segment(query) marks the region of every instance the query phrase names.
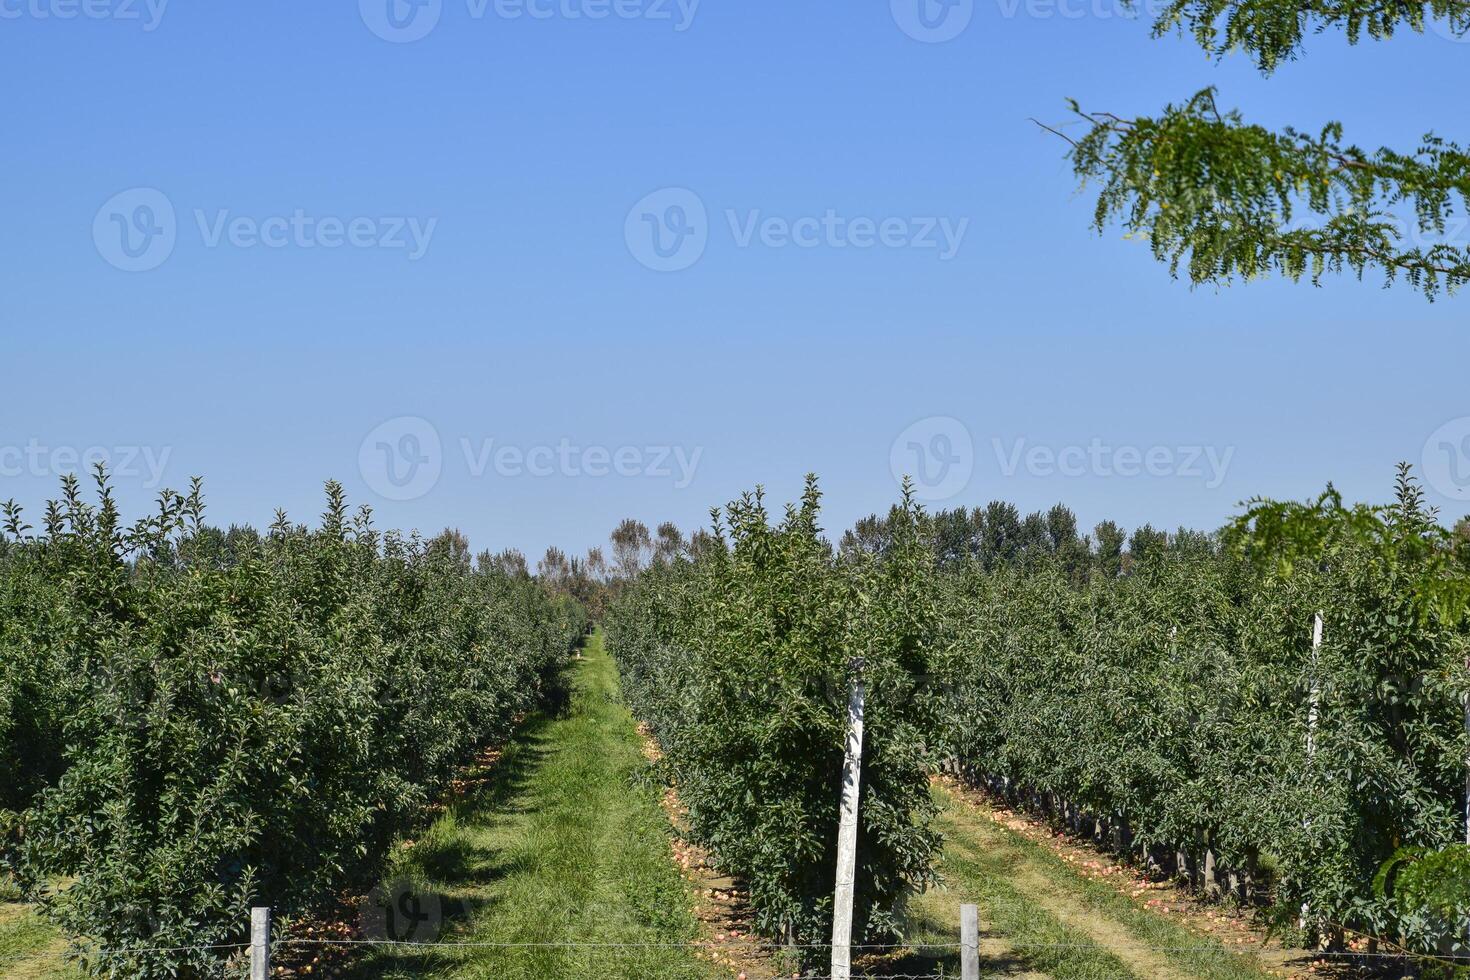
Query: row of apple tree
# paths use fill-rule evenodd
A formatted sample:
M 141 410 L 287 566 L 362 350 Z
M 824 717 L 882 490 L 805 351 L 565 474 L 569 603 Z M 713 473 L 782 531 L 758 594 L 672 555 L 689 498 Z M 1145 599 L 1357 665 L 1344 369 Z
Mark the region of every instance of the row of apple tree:
M 919 536 L 918 511 L 907 504 L 895 513 L 892 546 L 882 560 L 870 554 L 838 554 L 821 533 L 816 483 L 810 480 L 801 502 L 773 519 L 760 493 L 746 495 L 718 515 L 712 534 L 698 536 L 687 557 L 657 562 L 621 589 L 606 615 L 607 638 L 634 713 L 648 722 L 663 751 L 662 766 L 688 811 L 690 832 L 713 852 L 724 869 L 747 880 L 758 930 L 797 947 L 825 943 L 830 936 L 840 788 L 850 684 L 860 672 L 868 686 L 853 942 L 884 943 L 900 935 L 902 897 L 929 882 L 936 845 L 925 733 L 940 720 L 928 701 L 914 696 L 932 664 L 939 624 L 935 613 L 932 554 Z M 826 952 L 807 949 L 814 961 Z
M 1298 567 L 1289 578 L 1262 577 L 1226 555 L 1164 553 L 1143 564 L 1129 577 L 1071 586 L 1052 568 L 992 573 L 961 572 L 945 582 L 946 638 L 966 652 L 966 666 L 946 689 L 948 717 L 938 736 L 963 771 L 1022 802 L 1084 826 L 1133 857 L 1251 902 L 1263 897 L 1294 921 L 1304 907 L 1309 930 L 1327 936 L 1342 927 L 1434 945 L 1448 923 L 1397 902 L 1378 880 L 1380 868 L 1403 846 L 1434 850 L 1466 840 L 1465 633 L 1456 626 L 1416 617 L 1398 573 L 1365 549 L 1342 552 L 1329 568 Z M 1321 645 L 1314 644 L 1317 611 L 1322 613 Z
M 897 896 L 924 883 L 935 846 L 924 776 L 946 767 L 1082 830 L 1163 872 L 1185 874 L 1205 889 L 1264 904 L 1325 938 L 1344 927 L 1438 949 L 1470 926 L 1470 900 L 1452 889 L 1432 901 L 1406 887 L 1418 858 L 1459 853 L 1466 840 L 1469 540 L 1443 528 L 1405 472 L 1393 504 L 1347 507 L 1331 494 L 1309 506 L 1260 504 L 1221 534 L 1136 532 L 1125 551 L 1115 526 L 1097 541 L 1079 537 L 1064 508 L 1037 520 L 1027 548 L 1007 545 L 1010 510 L 997 504 L 968 518 L 922 514 L 907 502 L 829 546 L 816 523 L 815 491 L 773 528 L 758 497 L 743 499 L 685 559 L 655 563 L 612 605 L 608 635 L 634 709 L 653 726 L 694 830 L 733 873 L 749 878 L 760 925 L 771 937 L 820 942 L 829 924 L 846 698 L 856 656 L 869 682 L 859 881 L 863 939 L 879 942 L 900 934 Z M 1452 879 L 1423 863 L 1418 885 Z
M 429 540 L 375 530 L 365 509 L 350 513 L 340 486 L 328 484 L 326 511 L 313 529 L 279 517 L 264 533 L 239 527 L 223 532 L 205 524 L 201 493 L 162 494 L 156 514 L 125 524 L 101 473 L 95 503 L 70 478 L 35 529 L 17 507 L 8 506 L 0 552 L 0 769 L 0 850 L 22 885 L 76 940 L 76 952 L 96 975 L 135 978 L 216 976 L 246 937 L 248 907 L 269 904 L 286 918 L 331 903 L 346 891 L 366 891 L 395 835 L 414 825 L 476 750 L 500 742 L 548 690 L 583 625 L 580 607 L 486 561 L 475 567 L 457 534 Z

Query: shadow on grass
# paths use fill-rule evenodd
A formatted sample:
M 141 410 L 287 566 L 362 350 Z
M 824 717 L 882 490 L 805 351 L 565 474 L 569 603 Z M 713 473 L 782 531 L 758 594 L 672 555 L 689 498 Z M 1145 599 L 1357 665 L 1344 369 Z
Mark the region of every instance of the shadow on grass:
M 340 976 L 354 980 L 392 980 L 443 975 L 463 956 L 463 952 L 441 946 L 414 948 L 417 943 L 453 943 L 490 904 L 494 885 L 516 871 L 519 862 L 477 842 L 471 829 L 533 811 L 532 787 L 535 773 L 551 755 L 547 730 L 553 719 L 542 712 L 528 717 L 494 765 L 466 776 L 469 789 L 426 829 L 412 847 L 391 860 L 383 881 L 364 909 L 358 939 L 389 941 L 389 945 L 362 950 L 343 964 Z
M 900 950 L 896 955 L 881 958 L 872 963 L 858 963 L 863 969 L 854 971 L 855 978 L 863 975 L 954 976 L 961 976 L 961 962 L 958 948 L 943 949 Z M 1004 938 L 995 930 L 982 930 L 979 937 L 982 948 L 980 959 L 981 975 L 985 977 L 1000 977 L 1017 976 L 1032 973 L 1036 970 L 1035 964 L 1019 954 L 987 955 L 983 949 L 986 943 Z M 936 943 L 957 941 L 953 938 L 945 940 L 936 937 L 928 941 Z

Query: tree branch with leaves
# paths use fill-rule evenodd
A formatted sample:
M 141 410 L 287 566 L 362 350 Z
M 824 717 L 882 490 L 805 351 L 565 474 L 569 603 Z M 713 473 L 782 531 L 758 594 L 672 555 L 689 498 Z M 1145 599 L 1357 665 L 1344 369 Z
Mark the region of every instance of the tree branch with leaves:
M 1401 281 L 1433 299 L 1470 281 L 1470 244 L 1445 240 L 1453 222 L 1470 208 L 1470 156 L 1460 145 L 1428 132 L 1413 151 L 1369 150 L 1345 141 L 1342 123 L 1330 122 L 1315 132 L 1288 127 L 1278 132 L 1246 121 L 1237 110 L 1222 111 L 1212 87 L 1154 116 L 1125 117 L 1069 104 L 1088 131 L 1078 139 L 1045 125 L 1070 143 L 1069 158 L 1084 187 L 1100 187 L 1093 220 L 1098 232 L 1119 221 L 1129 237 L 1148 241 L 1156 258 L 1195 284 L 1225 284 L 1277 274 L 1319 285 L 1326 274 L 1382 275 L 1386 285 Z M 1351 41 L 1391 38 L 1397 28 L 1422 31 L 1430 20 L 1444 20 L 1453 34 L 1470 34 L 1470 0 L 1393 3 L 1340 0 L 1174 0 L 1155 23 L 1154 35 L 1188 31 L 1205 50 L 1218 56 L 1237 50 L 1250 54 L 1265 74 L 1299 55 L 1305 32 L 1340 27 Z

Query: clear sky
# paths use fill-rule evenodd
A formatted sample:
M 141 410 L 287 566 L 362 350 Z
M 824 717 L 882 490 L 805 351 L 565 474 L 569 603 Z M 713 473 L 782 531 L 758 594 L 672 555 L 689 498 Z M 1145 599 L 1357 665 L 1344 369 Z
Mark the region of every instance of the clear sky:
M 278 505 L 302 520 L 320 513 L 322 481 L 336 477 L 388 527 L 462 527 L 476 547 L 584 550 L 625 516 L 701 525 L 709 508 L 760 482 L 777 502 L 794 498 L 807 471 L 821 475 L 833 530 L 896 499 L 895 471 L 923 469 L 921 489 L 939 507 L 1010 498 L 1026 511 L 1066 501 L 1084 523 L 1217 526 L 1252 494 L 1305 498 L 1332 480 L 1355 498 L 1384 498 L 1397 460 L 1433 463 L 1433 501 L 1455 515 L 1470 512 L 1470 295 L 1429 304 L 1413 291 L 1344 279 L 1191 290 L 1116 231 L 1097 236 L 1057 139 L 1027 120 L 1067 121 L 1066 97 L 1121 114 L 1149 113 L 1211 84 L 1253 121 L 1310 128 L 1341 118 L 1354 142 L 1410 148 L 1430 128 L 1464 141 L 1470 46 L 1433 33 L 1351 48 L 1334 36 L 1311 39 L 1305 57 L 1263 80 L 1244 58 L 1217 63 L 1182 39 L 1157 40 L 1114 0 L 959 0 L 953 11 L 916 1 L 464 0 L 209 3 L 149 0 L 0 0 L 1 161 L 0 492 L 38 511 L 63 472 L 94 446 L 106 450 L 133 513 L 164 486 L 204 476 L 213 520 L 266 523 Z

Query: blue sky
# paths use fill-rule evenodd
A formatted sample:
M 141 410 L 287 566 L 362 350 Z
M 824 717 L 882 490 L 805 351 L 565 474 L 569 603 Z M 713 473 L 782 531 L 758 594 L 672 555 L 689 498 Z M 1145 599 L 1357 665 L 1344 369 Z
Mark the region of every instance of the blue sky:
M 1430 128 L 1461 140 L 1470 45 L 1433 33 L 1351 48 L 1334 36 L 1311 39 L 1305 57 L 1263 80 L 1244 58 L 1218 63 L 1103 0 L 976 0 L 955 37 L 929 44 L 906 2 L 733 3 L 728 0 L 447 0 L 389 22 L 386 1 L 223 4 L 110 0 L 2 0 L 0 74 L 6 88 L 0 322 L 7 364 L 0 405 L 0 494 L 38 509 L 64 471 L 92 447 L 106 449 L 129 507 L 201 474 L 215 521 L 267 522 L 277 506 L 304 520 L 321 511 L 321 481 L 335 476 L 388 527 L 462 527 L 477 547 L 584 550 L 624 516 L 701 525 L 709 508 L 760 482 L 778 502 L 794 498 L 807 471 L 821 475 L 832 529 L 893 502 L 896 470 L 924 468 L 926 496 L 938 507 L 1008 498 L 1026 510 L 1066 501 L 1085 523 L 1217 526 L 1252 494 L 1305 498 L 1331 480 L 1356 498 L 1383 498 L 1398 459 L 1435 462 L 1431 499 L 1455 516 L 1470 511 L 1470 329 L 1464 297 L 1429 304 L 1412 291 L 1334 278 L 1321 289 L 1278 282 L 1191 291 L 1115 230 L 1098 237 L 1057 140 L 1028 121 L 1066 122 L 1066 97 L 1122 114 L 1148 113 L 1211 84 L 1255 121 L 1309 128 L 1340 118 L 1355 142 L 1409 148 Z M 670 259 L 650 248 L 659 227 Z

